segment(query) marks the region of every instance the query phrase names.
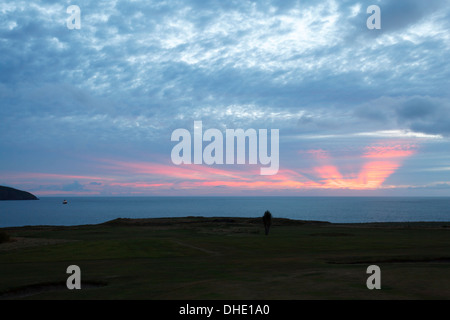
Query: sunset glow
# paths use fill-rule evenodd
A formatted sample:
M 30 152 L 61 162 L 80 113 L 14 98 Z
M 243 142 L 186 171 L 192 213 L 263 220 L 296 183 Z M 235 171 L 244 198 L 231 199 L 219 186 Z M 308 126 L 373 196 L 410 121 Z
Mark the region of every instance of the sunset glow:
M 297 153 L 298 159 L 309 159 L 309 167 L 298 169 L 281 168 L 277 174 L 272 176 L 261 176 L 257 167 L 249 165 L 233 166 L 179 165 L 145 162 L 118 161 L 106 159 L 96 159 L 97 175 L 72 175 L 49 173 L 26 173 L 10 174 L 10 179 L 14 178 L 16 182 L 33 187 L 38 181 L 41 189 L 37 194 L 42 195 L 64 195 L 68 194 L 83 195 L 100 195 L 106 188 L 113 194 L 120 194 L 125 191 L 134 194 L 148 194 L 155 193 L 159 194 L 173 190 L 196 190 L 202 192 L 208 192 L 213 188 L 227 194 L 237 194 L 241 191 L 294 190 L 373 190 L 383 187 L 383 183 L 400 168 L 405 160 L 414 156 L 418 149 L 416 145 L 400 142 L 390 141 L 386 143 L 378 143 L 362 148 L 360 155 L 347 155 L 340 153 L 340 157 L 353 157 L 352 161 L 355 165 L 342 167 L 334 163 L 339 161 L 331 153 L 324 150 L 312 149 Z

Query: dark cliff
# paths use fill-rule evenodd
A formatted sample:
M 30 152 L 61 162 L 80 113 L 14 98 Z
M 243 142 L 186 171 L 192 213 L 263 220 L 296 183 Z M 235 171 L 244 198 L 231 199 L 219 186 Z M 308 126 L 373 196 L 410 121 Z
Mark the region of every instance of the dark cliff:
M 19 190 L 13 188 L 2 186 L 0 186 L 0 200 L 38 200 L 38 198 L 32 194 L 28 192 Z

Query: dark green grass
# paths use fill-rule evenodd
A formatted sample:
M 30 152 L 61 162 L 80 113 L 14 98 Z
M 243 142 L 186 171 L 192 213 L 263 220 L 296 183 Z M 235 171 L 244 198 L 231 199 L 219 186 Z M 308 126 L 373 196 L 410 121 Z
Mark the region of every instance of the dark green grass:
M 103 286 L 87 286 L 74 292 L 63 288 L 44 290 L 20 298 L 47 299 L 450 299 L 450 230 L 442 224 L 341 225 L 308 223 L 275 223 L 269 236 L 265 236 L 262 224 L 252 220 L 235 220 L 228 222 L 209 220 L 173 220 L 155 223 L 134 222 L 72 227 L 15 228 L 7 230 L 11 237 L 21 237 L 72 240 L 70 242 L 0 251 L 0 293 L 2 298 L 15 298 L 12 294 L 32 285 L 51 283 L 64 283 L 69 275 L 65 273 L 68 266 L 74 264 L 81 268 L 83 283 L 101 283 Z M 382 290 L 368 290 L 366 269 L 371 263 L 381 267 Z

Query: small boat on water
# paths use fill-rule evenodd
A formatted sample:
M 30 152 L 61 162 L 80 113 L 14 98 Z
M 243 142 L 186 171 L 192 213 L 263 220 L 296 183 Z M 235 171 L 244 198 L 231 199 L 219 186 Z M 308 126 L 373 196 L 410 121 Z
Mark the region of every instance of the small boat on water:
M 63 200 L 63 204 L 67 204 L 68 203 L 67 200 Z

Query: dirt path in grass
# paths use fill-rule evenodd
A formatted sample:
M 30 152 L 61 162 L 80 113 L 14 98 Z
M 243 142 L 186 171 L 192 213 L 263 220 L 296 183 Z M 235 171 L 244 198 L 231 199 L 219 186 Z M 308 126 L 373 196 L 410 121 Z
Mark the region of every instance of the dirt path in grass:
M 8 251 L 17 249 L 33 247 L 45 245 L 49 245 L 77 241 L 79 240 L 54 239 L 37 238 L 15 237 L 8 242 L 0 244 L 0 251 Z
M 219 255 L 219 253 L 214 251 L 209 250 L 204 248 L 199 247 L 183 242 L 182 242 L 178 240 L 171 240 L 178 244 L 183 246 L 198 250 L 199 250 L 208 254 L 215 255 Z

